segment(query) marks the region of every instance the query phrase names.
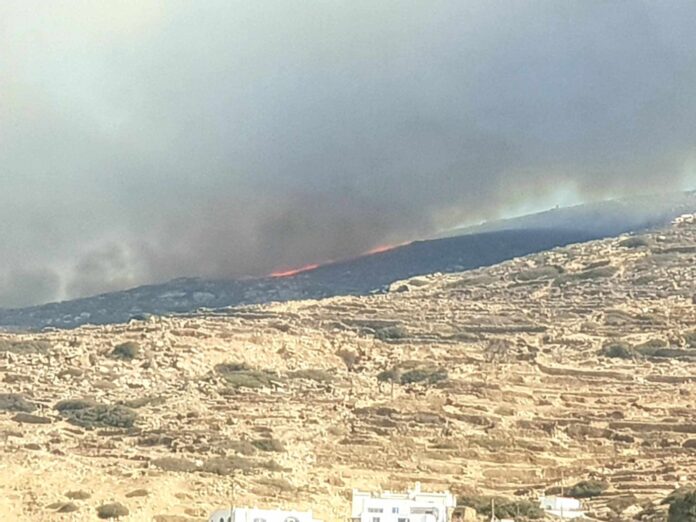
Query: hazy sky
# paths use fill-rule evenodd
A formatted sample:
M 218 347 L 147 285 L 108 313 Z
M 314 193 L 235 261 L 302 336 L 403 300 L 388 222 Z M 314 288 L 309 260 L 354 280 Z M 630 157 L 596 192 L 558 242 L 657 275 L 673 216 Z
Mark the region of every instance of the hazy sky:
M 696 160 L 696 3 L 691 0 L 528 0 L 277 0 L 160 0 L 2 0 L 0 14 L 0 306 L 15 306 L 89 294 L 187 275 L 232 276 L 265 274 L 276 268 L 354 255 L 380 244 L 422 236 L 462 222 L 500 216 L 517 209 L 556 203 L 555 197 L 578 200 L 693 186 Z

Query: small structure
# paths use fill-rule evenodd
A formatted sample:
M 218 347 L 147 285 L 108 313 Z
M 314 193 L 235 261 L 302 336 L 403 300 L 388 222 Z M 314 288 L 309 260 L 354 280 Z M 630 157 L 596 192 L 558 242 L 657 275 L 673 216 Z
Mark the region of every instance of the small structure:
M 553 496 L 545 496 L 540 498 L 540 507 L 544 510 L 546 514 L 561 519 L 584 519 L 585 515 L 581 503 L 578 499 L 572 498 Z
M 404 493 L 390 492 L 370 493 L 353 489 L 351 518 L 353 522 L 449 522 L 451 514 L 456 505 L 456 497 L 449 492 L 431 493 L 423 492 L 418 482 L 415 488 Z
M 286 511 L 277 509 L 273 510 L 268 510 L 252 508 L 229 508 L 217 510 L 208 518 L 209 522 L 321 522 L 313 518 L 312 512 Z

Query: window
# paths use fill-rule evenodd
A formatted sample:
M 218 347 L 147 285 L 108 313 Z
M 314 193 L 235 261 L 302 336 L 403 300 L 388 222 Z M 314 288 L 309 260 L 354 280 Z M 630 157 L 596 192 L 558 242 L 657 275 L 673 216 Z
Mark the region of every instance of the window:
M 398 518 L 398 522 L 409 522 L 409 519 L 407 518 Z
M 381 508 L 376 508 L 372 507 L 374 508 L 368 508 L 368 513 L 383 513 L 383 509 Z
M 392 507 L 392 513 L 394 514 L 398 514 L 399 512 L 399 508 L 397 507 Z M 402 522 L 400 518 L 399 521 L 400 522 Z
M 373 517 L 372 520 L 372 522 L 380 522 L 380 517 Z
M 287 517 L 284 522 L 299 522 L 299 519 L 295 517 L 289 516 L 291 517 Z
M 263 518 L 254 518 L 253 522 L 265 522 L 267 521 Z

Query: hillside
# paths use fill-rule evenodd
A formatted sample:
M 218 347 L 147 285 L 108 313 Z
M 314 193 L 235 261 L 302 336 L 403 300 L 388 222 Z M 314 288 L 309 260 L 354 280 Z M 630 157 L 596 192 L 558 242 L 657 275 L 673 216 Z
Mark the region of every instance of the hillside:
M 499 231 L 417 242 L 387 251 L 326 265 L 291 276 L 219 280 L 184 278 L 157 285 L 150 285 L 93 297 L 14 310 L 0 310 L 0 327 L 23 330 L 39 329 L 49 326 L 64 328 L 72 328 L 85 324 L 107 324 L 124 322 L 133 317 L 151 314 L 160 315 L 191 312 L 201 308 L 215 309 L 223 307 L 305 299 L 318 299 L 340 295 L 364 295 L 385 290 L 390 283 L 417 275 L 439 272 L 448 273 L 486 266 L 519 256 L 594 238 L 582 230 L 565 230 L 550 230 Z
M 449 273 L 492 265 L 509 259 L 566 245 L 664 225 L 683 213 L 696 212 L 696 191 L 601 202 L 554 210 L 506 220 L 493 221 L 480 226 L 450 231 L 448 237 L 418 241 L 391 250 L 324 265 L 293 276 L 218 280 L 187 278 L 82 299 L 12 310 L 0 310 L 0 327 L 11 329 L 40 329 L 47 326 L 71 328 L 85 324 L 108 324 L 124 322 L 133 317 L 151 314 L 159 315 L 190 312 L 203 308 L 209 309 L 303 299 L 318 299 L 343 295 L 365 295 L 383 291 L 394 281 L 437 272 Z
M 344 520 L 352 487 L 401 489 L 418 480 L 429 488 L 450 488 L 462 498 L 494 494 L 522 501 L 545 490 L 591 478 L 608 483 L 607 489 L 589 502 L 594 516 L 603 520 L 665 520 L 659 502 L 678 486 L 686 486 L 696 472 L 696 223 L 683 223 L 665 230 L 562 247 L 469 272 L 424 276 L 393 284 L 384 294 L 289 302 L 115 325 L 0 336 L 0 452 L 0 520 L 94 520 L 97 506 L 114 500 L 126 505 L 131 514 L 122 520 L 201 521 L 212 508 L 234 504 L 311 508 L 325 520 Z

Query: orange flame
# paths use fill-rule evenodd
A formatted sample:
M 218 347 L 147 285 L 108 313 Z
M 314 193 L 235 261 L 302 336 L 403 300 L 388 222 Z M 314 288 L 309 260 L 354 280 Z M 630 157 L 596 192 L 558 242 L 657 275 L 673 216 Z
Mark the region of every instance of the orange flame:
M 269 277 L 278 278 L 290 277 L 313 270 L 317 268 L 335 263 L 335 261 L 330 260 L 322 263 L 314 263 L 296 268 L 286 268 L 275 270 L 268 275 Z M 383 253 L 410 244 L 410 242 L 404 242 L 399 244 L 389 245 L 387 244 L 379 245 L 367 251 L 352 259 L 356 259 L 360 257 Z
M 404 242 L 397 244 L 387 244 L 379 245 L 363 253 L 362 255 L 370 255 L 382 253 L 390 251 L 395 249 L 409 244 L 409 242 Z
M 284 270 L 278 270 L 273 272 L 269 274 L 270 277 L 279 278 L 285 277 L 289 277 L 309 271 L 313 270 L 319 267 L 319 264 L 313 263 L 315 264 L 310 264 L 297 268 L 290 269 Z

